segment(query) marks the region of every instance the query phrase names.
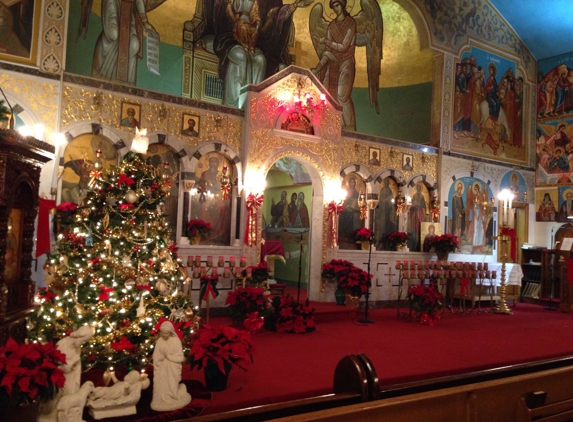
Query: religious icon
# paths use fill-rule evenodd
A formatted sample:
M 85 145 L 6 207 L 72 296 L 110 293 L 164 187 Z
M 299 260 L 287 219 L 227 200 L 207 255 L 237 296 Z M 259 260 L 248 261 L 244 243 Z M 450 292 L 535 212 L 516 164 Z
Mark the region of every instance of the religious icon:
M 232 200 L 223 200 L 223 194 L 221 191 L 221 183 L 223 167 L 227 167 L 227 175 L 230 180 L 234 180 L 233 167 L 228 159 L 225 155 L 216 152 L 212 152 L 204 155 L 199 159 L 195 168 L 195 175 L 199 178 L 195 185 L 197 189 L 197 194 L 193 195 L 191 201 L 191 214 L 190 219 L 200 219 L 211 224 L 213 229 L 207 236 L 204 243 L 214 245 L 230 245 L 231 235 L 231 214 Z
M 78 136 L 68 143 L 64 152 L 64 163 L 62 177 L 60 202 L 73 202 L 77 204 L 82 203 L 87 193 L 91 176 L 91 171 L 97 155 L 97 150 L 101 151 L 100 159 L 104 169 L 109 169 L 111 165 L 117 165 L 118 159 L 118 154 L 116 149 L 109 139 L 99 134 L 86 133 Z
M 544 189 L 542 190 L 536 190 L 536 221 L 541 221 L 552 222 L 556 221 L 557 211 L 557 207 L 558 189 Z
M 197 137 L 199 136 L 199 117 L 195 115 L 187 114 L 183 114 L 182 121 L 181 130 L 181 134 L 186 136 Z
M 378 148 L 369 147 L 369 163 L 370 165 L 379 166 L 380 164 L 380 149 Z
M 122 101 L 121 106 L 120 126 L 125 127 L 136 128 L 140 128 L 141 105 L 133 103 L 123 102 Z
M 435 237 L 442 235 L 442 230 L 441 223 L 429 222 L 421 222 L 421 250 L 424 252 L 433 252 L 431 245 L 431 240 Z
M 36 65 L 36 55 L 38 47 L 38 38 L 39 24 L 42 7 L 42 1 L 29 0 L 24 2 L 4 0 L 0 2 L 0 60 L 16 62 L 32 65 Z M 48 30 L 47 34 L 51 34 Z
M 339 244 L 341 249 L 355 249 L 355 242 L 354 237 L 357 230 L 363 227 L 365 220 L 360 220 L 360 209 L 358 201 L 361 192 L 365 192 L 366 186 L 364 181 L 359 174 L 354 172 L 347 175 L 342 182 L 342 189 L 346 190 L 347 194 L 346 198 L 343 202 L 343 209 L 339 216 Z
M 428 188 L 424 183 L 420 182 L 415 185 L 411 192 L 411 206 L 408 212 L 408 232 L 410 233 L 409 248 L 412 251 L 421 251 L 421 223 L 430 220 L 429 210 L 430 200 Z
M 402 159 L 402 170 L 407 171 L 413 171 L 413 155 L 404 153 Z

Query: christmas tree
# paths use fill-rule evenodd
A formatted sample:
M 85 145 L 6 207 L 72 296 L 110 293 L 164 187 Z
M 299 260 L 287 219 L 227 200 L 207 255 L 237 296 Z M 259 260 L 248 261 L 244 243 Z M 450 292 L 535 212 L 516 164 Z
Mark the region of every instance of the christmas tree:
M 46 267 L 46 287 L 39 290 L 36 297 L 37 309 L 30 319 L 29 336 L 32 341 L 57 341 L 79 327 L 88 324 L 94 328 L 94 337 L 82 346 L 83 368 L 100 368 L 121 367 L 144 368 L 149 362 L 159 325 L 167 317 L 184 333 L 183 343 L 186 355 L 190 349 L 191 333 L 195 329 L 199 319 L 190 299 L 181 291 L 189 280 L 177 254 L 176 244 L 170 238 L 171 231 L 164 214 L 164 199 L 169 194 L 171 183 L 166 170 L 161 175 L 142 154 L 127 153 L 119 167 L 102 170 L 99 151 L 90 173 L 89 188 L 82 204 L 62 203 L 57 208 L 56 220 L 59 225 L 57 240 L 57 253 L 48 256 Z

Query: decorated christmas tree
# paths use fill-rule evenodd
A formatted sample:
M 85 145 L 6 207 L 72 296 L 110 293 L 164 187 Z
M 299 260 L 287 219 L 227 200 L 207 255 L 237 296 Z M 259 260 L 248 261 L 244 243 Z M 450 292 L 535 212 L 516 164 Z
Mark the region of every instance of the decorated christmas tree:
M 184 333 L 183 344 L 185 354 L 189 351 L 192 330 L 196 328 L 199 319 L 190 299 L 181 291 L 189 280 L 177 254 L 176 244 L 170 239 L 171 229 L 166 223 L 164 198 L 169 194 L 171 183 L 166 170 L 161 175 L 142 154 L 127 153 L 119 167 L 103 170 L 98 156 L 90 173 L 91 177 L 83 204 L 63 203 L 57 207 L 56 221 L 58 225 L 57 253 L 49 256 L 45 267 L 47 287 L 40 289 L 36 298 L 37 308 L 30 320 L 30 340 L 44 342 L 52 340 L 56 342 L 80 326 L 88 324 L 94 328 L 94 337 L 82 346 L 83 369 L 121 367 L 144 368 L 152 354 L 159 325 L 167 317 Z

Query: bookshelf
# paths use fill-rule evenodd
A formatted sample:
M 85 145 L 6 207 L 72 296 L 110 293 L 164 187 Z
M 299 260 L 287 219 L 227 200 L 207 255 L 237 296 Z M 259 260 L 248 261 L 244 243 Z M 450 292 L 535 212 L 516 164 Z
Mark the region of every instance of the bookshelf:
M 544 253 L 547 248 L 521 248 L 521 265 L 523 274 L 521 296 L 522 301 L 530 302 L 534 302 L 539 298 L 543 288 L 544 260 Z

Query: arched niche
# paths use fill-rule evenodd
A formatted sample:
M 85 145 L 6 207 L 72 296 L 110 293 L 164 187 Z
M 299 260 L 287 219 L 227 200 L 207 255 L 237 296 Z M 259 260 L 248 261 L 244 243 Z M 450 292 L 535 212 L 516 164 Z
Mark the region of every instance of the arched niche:
M 232 246 L 240 237 L 238 230 L 240 219 L 233 216 L 241 216 L 237 213 L 239 196 L 238 186 L 242 186 L 242 165 L 239 155 L 233 148 L 222 142 L 216 142 L 202 145 L 198 148 L 191 151 L 184 168 L 189 169 L 181 174 L 182 183 L 185 194 L 184 199 L 180 205 L 183 217 L 180 234 L 185 236 L 185 226 L 189 220 L 197 218 L 211 223 L 215 229 L 209 238 L 201 243 L 222 246 Z M 223 167 L 227 167 L 227 176 L 231 185 L 228 199 L 224 200 L 220 188 Z M 217 161 L 215 169 L 215 160 Z
M 304 151 L 286 149 L 272 156 L 263 164 L 262 168 L 263 174 L 268 174 L 271 169 L 276 162 L 284 158 L 296 161 L 305 169 L 308 176 L 308 183 L 306 184 L 312 193 L 311 195 L 305 195 L 304 199 L 309 211 L 310 228 L 305 236 L 307 249 L 302 253 L 308 253 L 308 298 L 311 300 L 319 300 L 321 293 L 320 275 L 325 245 L 323 242 L 324 228 L 324 184 L 325 180 L 323 179 L 324 171 L 318 163 L 309 155 Z M 298 195 L 298 190 L 293 187 L 291 191 L 287 190 L 291 195 L 296 190 Z M 284 189 L 278 189 L 280 198 L 280 192 Z M 292 236 L 297 237 L 296 232 Z M 286 197 L 290 201 L 291 197 Z

